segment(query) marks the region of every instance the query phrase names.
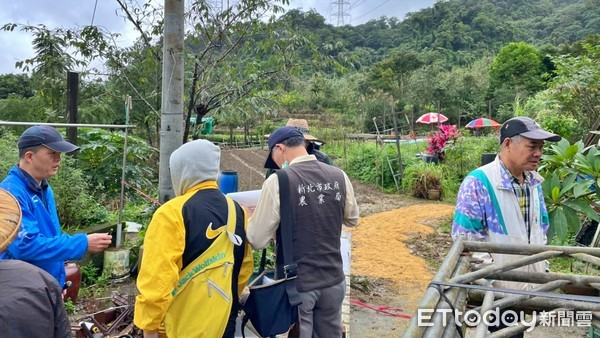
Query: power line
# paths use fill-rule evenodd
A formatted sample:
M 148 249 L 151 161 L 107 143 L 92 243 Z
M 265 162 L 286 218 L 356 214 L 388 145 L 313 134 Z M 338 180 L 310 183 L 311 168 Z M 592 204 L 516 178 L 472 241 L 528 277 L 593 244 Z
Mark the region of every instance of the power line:
M 358 1 L 354 1 L 356 2 L 352 4 L 353 9 L 354 8 L 361 5 L 367 1 L 365 0 L 356 0 Z
M 369 14 L 370 14 L 381 7 L 387 3 L 391 1 L 392 0 L 387 0 L 385 1 L 371 10 L 353 19 L 353 20 L 357 20 L 364 17 Z

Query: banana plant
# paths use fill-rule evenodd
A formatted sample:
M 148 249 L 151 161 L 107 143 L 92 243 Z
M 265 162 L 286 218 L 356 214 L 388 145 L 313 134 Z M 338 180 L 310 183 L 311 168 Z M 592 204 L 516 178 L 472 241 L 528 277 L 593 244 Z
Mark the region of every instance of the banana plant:
M 582 222 L 589 218 L 600 222 L 600 188 L 600 151 L 594 146 L 584 148 L 582 141 L 571 144 L 564 139 L 559 142 L 550 146 L 542 159 L 543 164 L 540 168 L 540 174 L 545 177 L 542 187 L 549 216 L 550 226 L 548 230 L 548 238 L 552 239 L 556 236 L 560 241 L 564 241 L 571 235 L 577 232 L 581 227 Z

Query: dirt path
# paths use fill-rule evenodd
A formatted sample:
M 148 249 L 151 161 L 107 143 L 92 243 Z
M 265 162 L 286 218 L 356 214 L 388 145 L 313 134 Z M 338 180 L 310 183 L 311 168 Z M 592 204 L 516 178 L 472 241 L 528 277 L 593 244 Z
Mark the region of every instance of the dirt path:
M 352 180 L 361 216 L 360 225 L 353 229 L 349 229 L 352 233 L 352 283 L 351 298 L 367 304 L 402 309 L 398 314 L 413 315 L 426 286 L 433 276 L 434 270 L 428 266 L 428 262 L 442 259 L 451 243 L 448 235 L 437 233 L 435 229 L 439 223 L 444 222 L 452 213 L 453 205 L 441 203 L 430 203 L 407 196 L 386 194 L 371 185 Z M 263 149 L 233 149 L 222 151 L 221 170 L 238 170 L 239 191 L 260 189 L 264 178 L 262 167 L 268 152 Z M 351 305 L 350 337 L 399 337 L 408 323 L 408 319 L 384 315 L 376 311 L 357 305 Z
M 427 242 L 434 244 L 428 247 L 434 247 L 445 253 L 451 242 L 448 234 L 438 234 L 432 225 L 444 222 L 451 216 L 454 208 L 452 205 L 441 203 L 418 204 L 391 210 L 362 218 L 358 227 L 350 230 L 352 234 L 352 272 L 354 276 L 351 297 L 375 307 L 387 306 L 396 310 L 389 312 L 411 316 L 415 312 L 427 285 L 435 273 L 425 258 L 432 255 L 432 250 L 423 250 L 420 255 L 415 255 L 414 248 L 424 247 Z M 408 324 L 409 319 L 386 315 L 360 305 L 352 305 L 350 333 L 354 337 L 398 337 Z M 438 252 L 434 250 L 434 260 Z

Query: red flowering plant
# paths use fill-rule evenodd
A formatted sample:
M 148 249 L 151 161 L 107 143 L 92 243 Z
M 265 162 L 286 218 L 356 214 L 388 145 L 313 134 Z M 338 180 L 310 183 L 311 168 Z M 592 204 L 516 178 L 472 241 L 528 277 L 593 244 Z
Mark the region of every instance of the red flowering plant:
M 439 155 L 444 153 L 444 148 L 448 142 L 454 143 L 458 136 L 459 132 L 455 125 L 440 125 L 438 131 L 432 137 L 428 138 L 428 144 L 427 153 L 434 155 Z

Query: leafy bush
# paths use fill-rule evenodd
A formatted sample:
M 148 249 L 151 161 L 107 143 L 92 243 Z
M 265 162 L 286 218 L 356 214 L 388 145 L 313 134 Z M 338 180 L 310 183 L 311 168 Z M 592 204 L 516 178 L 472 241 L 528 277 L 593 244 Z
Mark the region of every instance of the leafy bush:
M 86 289 L 89 287 L 94 286 L 93 290 L 91 290 L 92 295 L 97 292 L 101 292 L 108 284 L 109 277 L 103 274 L 100 267 L 94 261 L 90 261 L 84 265 L 80 267 L 81 277 L 81 285 L 82 289 Z
M 600 220 L 598 212 L 600 208 L 600 161 L 600 151 L 594 145 L 585 149 L 581 141 L 571 144 L 564 138 L 559 143 L 550 145 L 542 158 L 543 162 L 539 171 L 545 179 L 542 186 L 551 226 L 548 230 L 548 238 L 552 239 L 556 236 L 558 241 L 563 241 L 569 238 L 570 234 L 575 233 L 581 228 L 581 219 L 586 218 Z
M 483 153 L 497 153 L 499 150 L 498 138 L 493 136 L 487 136 L 483 137 L 463 137 L 459 139 L 454 143 L 445 147 L 445 163 L 448 169 L 448 174 L 450 177 L 461 181 L 467 174 L 481 165 L 481 157 Z
M 122 166 L 124 139 L 124 132 L 113 132 L 97 129 L 80 129 L 81 149 L 78 154 L 79 166 L 86 174 L 91 187 L 96 195 L 110 202 L 118 197 L 121 187 Z M 148 191 L 154 188 L 157 180 L 157 174 L 155 170 L 156 157 L 158 150 L 150 146 L 142 139 L 129 135 L 128 139 L 127 158 L 125 169 L 125 181 L 141 191 Z M 137 194 L 129 196 L 138 198 Z
M 57 175 L 49 180 L 54 191 L 57 204 L 57 208 L 62 227 L 67 230 L 75 230 L 90 225 L 103 223 L 111 220 L 112 216 L 106 208 L 98 203 L 94 197 L 89 193 L 90 189 L 89 178 L 84 175 L 82 170 L 75 168 L 76 160 L 70 156 L 63 155 L 62 163 Z
M 455 126 L 449 125 L 441 125 L 437 128 L 440 129 L 428 139 L 427 153 L 437 155 L 444 153 L 446 146 L 449 146 L 455 142 L 458 136 L 458 131 Z
M 76 308 L 72 300 L 69 298 L 64 301 L 64 307 L 65 311 L 69 314 L 73 314 L 76 310 Z
M 432 163 L 426 163 L 423 161 L 419 161 L 405 168 L 402 186 L 404 191 L 411 194 L 416 197 L 423 198 L 428 198 L 428 190 L 433 189 L 442 190 L 443 170 L 442 166 Z
M 14 165 L 18 162 L 18 155 L 17 142 L 18 138 L 15 135 L 3 128 L 0 128 L 0 181 L 2 181 L 10 169 Z
M 539 123 L 543 129 L 553 132 L 569 140 L 574 140 L 579 138 L 586 134 L 587 130 L 585 130 L 582 124 L 578 122 L 576 118 L 568 111 L 563 108 L 561 103 L 553 97 L 551 91 L 547 90 L 538 93 L 533 97 L 528 98 L 523 107 L 523 114 L 529 116 Z

